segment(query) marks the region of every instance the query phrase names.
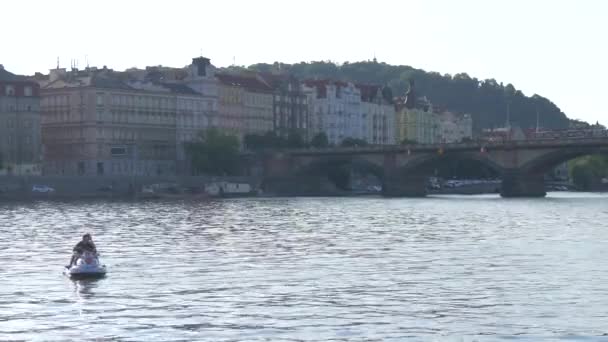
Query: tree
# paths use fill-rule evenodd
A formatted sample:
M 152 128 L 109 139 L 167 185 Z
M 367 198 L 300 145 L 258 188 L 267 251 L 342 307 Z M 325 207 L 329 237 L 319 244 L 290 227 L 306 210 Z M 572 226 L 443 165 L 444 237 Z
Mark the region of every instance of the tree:
M 255 134 L 246 134 L 243 139 L 243 143 L 245 148 L 249 150 L 257 150 L 263 148 L 263 137 L 259 135 Z
M 416 140 L 408 139 L 407 138 L 405 139 L 400 143 L 403 145 L 413 145 L 417 144 L 417 141 Z
M 273 149 L 280 149 L 285 147 L 286 145 L 286 141 L 275 133 L 274 131 L 269 131 L 264 134 L 263 139 L 263 143 L 266 148 Z
M 286 140 L 278 136 L 272 131 L 267 131 L 264 135 L 254 134 L 249 134 L 245 135 L 244 140 L 244 145 L 246 149 L 256 151 L 256 150 L 277 149 L 284 148 L 287 144 Z
M 267 64 L 256 64 L 249 66 L 249 70 L 258 71 L 274 70 L 279 66 L 281 71 L 300 79 L 333 79 L 361 83 L 386 85 L 392 88 L 394 95 L 404 95 L 410 79 L 414 79 L 416 83 L 416 91 L 419 96 L 426 96 L 433 105 L 458 113 L 471 113 L 473 120 L 474 129 L 501 127 L 505 125 L 506 118 L 507 98 L 510 106 L 511 121 L 524 129 L 536 127 L 536 113 L 538 109 L 541 125 L 546 128 L 568 128 L 568 117 L 553 102 L 539 95 L 526 96 L 512 84 L 504 84 L 492 79 L 480 80 L 465 73 L 459 73 L 452 75 L 429 72 L 406 65 L 390 65 L 382 62 L 366 61 L 345 63 L 341 65 L 326 61 L 306 63 L 288 64 L 277 62 L 271 66 Z
M 320 132 L 313 137 L 311 141 L 311 146 L 312 146 L 316 148 L 325 148 L 329 146 L 329 143 L 327 135 L 323 132 Z
M 573 182 L 579 189 L 584 190 L 591 190 L 592 185 L 594 176 L 592 170 L 584 165 L 580 164 L 576 164 L 571 168 L 570 172 L 570 176 Z
M 569 173 L 573 183 L 583 190 L 593 190 L 594 185 L 600 182 L 601 178 L 608 176 L 608 156 L 593 155 L 591 156 L 586 156 L 575 159 L 569 163 Z
M 474 141 L 472 138 L 468 137 L 463 137 L 460 142 L 463 143 L 470 143 Z
M 347 137 L 341 142 L 341 146 L 344 147 L 360 147 L 367 146 L 368 144 L 365 140 L 356 138 Z
M 302 148 L 306 147 L 306 144 L 301 134 L 296 130 L 290 130 L 287 138 L 286 145 L 289 148 Z
M 191 159 L 193 171 L 196 174 L 223 175 L 232 175 L 236 174 L 238 170 L 239 154 L 239 143 L 237 137 L 232 135 L 226 134 L 214 128 L 211 128 L 199 134 L 199 140 L 194 142 L 186 143 L 186 150 Z

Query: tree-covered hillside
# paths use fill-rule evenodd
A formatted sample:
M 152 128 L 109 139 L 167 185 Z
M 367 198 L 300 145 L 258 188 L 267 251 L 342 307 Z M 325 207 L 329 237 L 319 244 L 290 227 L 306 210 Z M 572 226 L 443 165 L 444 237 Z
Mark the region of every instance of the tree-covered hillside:
M 551 101 L 539 95 L 527 96 L 510 84 L 504 85 L 493 79 L 480 80 L 463 73 L 452 75 L 426 71 L 403 65 L 396 66 L 374 61 L 338 64 L 330 62 L 317 62 L 293 64 L 294 65 L 280 63 L 251 65 L 247 69 L 263 72 L 281 71 L 289 73 L 301 79 L 314 78 L 326 78 L 391 86 L 394 94 L 401 96 L 406 92 L 410 78 L 415 81 L 415 88 L 417 96 L 426 96 L 434 106 L 459 113 L 469 113 L 473 117 L 475 129 L 501 127 L 506 123 L 507 103 L 510 103 L 511 123 L 516 124 L 523 128 L 531 128 L 536 126 L 536 113 L 539 112 L 541 126 L 547 128 L 567 128 L 569 121 L 565 114 Z

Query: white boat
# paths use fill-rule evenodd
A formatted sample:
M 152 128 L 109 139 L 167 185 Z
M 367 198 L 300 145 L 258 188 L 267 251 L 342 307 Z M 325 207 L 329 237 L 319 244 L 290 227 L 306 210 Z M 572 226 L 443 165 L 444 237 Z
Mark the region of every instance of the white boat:
M 101 265 L 99 260 L 98 255 L 92 252 L 86 251 L 79 256 L 74 264 L 69 268 L 66 266 L 64 270 L 64 274 L 72 278 L 87 278 L 102 277 L 106 275 L 106 265 Z

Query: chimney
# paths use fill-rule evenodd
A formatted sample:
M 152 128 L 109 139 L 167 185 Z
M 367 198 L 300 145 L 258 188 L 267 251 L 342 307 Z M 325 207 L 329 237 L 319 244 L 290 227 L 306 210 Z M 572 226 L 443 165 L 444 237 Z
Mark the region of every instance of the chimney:
M 1 63 L 0 66 L 0 70 L 4 70 L 4 67 Z
M 52 82 L 65 76 L 66 74 L 66 69 L 64 68 L 59 68 L 57 69 L 51 69 L 49 73 L 49 81 Z

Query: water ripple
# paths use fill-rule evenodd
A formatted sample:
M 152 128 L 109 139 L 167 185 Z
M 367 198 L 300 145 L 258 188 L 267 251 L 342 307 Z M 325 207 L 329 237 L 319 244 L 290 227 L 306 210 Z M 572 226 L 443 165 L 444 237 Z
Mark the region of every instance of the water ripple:
M 603 261 L 608 240 L 606 195 L 564 194 L 542 199 L 503 200 L 493 196 L 439 196 L 425 199 L 321 198 L 244 199 L 201 202 L 112 202 L 3 204 L 0 208 L 0 340 L 58 341 L 80 339 L 131 341 L 149 340 L 168 341 L 210 340 L 215 341 L 351 341 L 461 338 L 478 341 L 504 339 L 607 340 L 608 265 Z M 111 274 L 100 281 L 72 281 L 61 276 L 61 266 L 68 262 L 70 249 L 84 231 L 92 233 Z

